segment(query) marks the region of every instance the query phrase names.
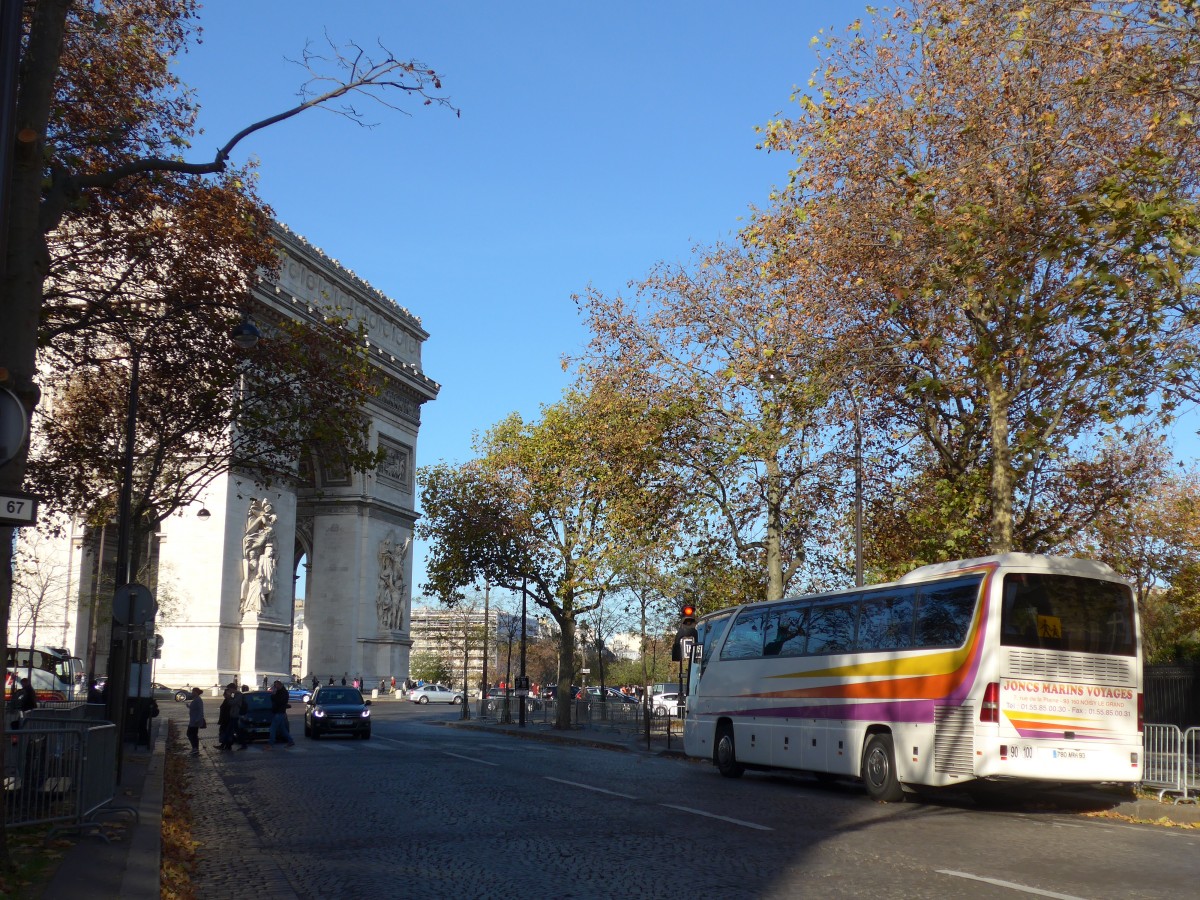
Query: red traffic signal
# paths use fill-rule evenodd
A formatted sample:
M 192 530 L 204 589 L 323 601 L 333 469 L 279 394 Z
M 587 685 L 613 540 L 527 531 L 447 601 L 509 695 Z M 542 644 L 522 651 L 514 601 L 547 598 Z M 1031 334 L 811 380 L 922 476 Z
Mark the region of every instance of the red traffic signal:
M 696 617 L 696 611 L 694 606 L 686 603 L 681 610 L 681 618 L 685 624 L 694 624 Z

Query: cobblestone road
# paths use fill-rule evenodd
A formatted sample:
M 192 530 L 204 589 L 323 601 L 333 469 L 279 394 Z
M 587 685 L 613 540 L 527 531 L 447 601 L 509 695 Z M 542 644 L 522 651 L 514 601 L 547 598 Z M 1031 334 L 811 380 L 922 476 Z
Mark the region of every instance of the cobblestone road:
M 198 838 L 197 896 L 204 900 L 255 897 L 348 898 L 676 898 L 759 898 L 892 896 L 1009 898 L 1016 892 L 1068 897 L 1116 898 L 1190 896 L 1200 872 L 1200 834 L 1028 810 L 984 812 L 965 802 L 871 803 L 856 785 L 822 785 L 794 776 L 751 774 L 737 781 L 720 778 L 707 764 L 581 746 L 515 739 L 492 732 L 443 727 L 454 713 L 379 704 L 372 740 L 305 740 L 298 715 L 291 716 L 298 743 L 294 749 L 218 752 L 212 732 L 200 756 L 189 758 Z

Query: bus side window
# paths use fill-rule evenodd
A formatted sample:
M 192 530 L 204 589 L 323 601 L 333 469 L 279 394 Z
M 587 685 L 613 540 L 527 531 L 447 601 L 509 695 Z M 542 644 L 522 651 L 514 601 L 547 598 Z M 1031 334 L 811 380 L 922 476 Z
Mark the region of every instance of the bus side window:
M 805 624 L 805 610 L 798 605 L 790 605 L 785 607 L 772 610 L 767 621 L 763 651 L 763 656 L 798 656 L 804 654 L 807 631 Z
M 899 588 L 872 594 L 864 594 L 861 606 L 857 647 L 862 650 L 886 650 L 912 647 L 916 592 L 916 588 Z
M 806 652 L 810 655 L 848 652 L 854 647 L 857 612 L 857 602 L 855 598 L 848 601 L 820 604 L 814 604 L 810 609 Z
M 916 625 L 916 647 L 954 647 L 961 646 L 967 635 L 978 598 L 982 577 L 973 577 L 924 586 L 920 589 Z
M 737 617 L 724 643 L 721 653 L 721 659 L 742 659 L 761 658 L 763 654 L 763 611 L 760 607 L 741 611 Z

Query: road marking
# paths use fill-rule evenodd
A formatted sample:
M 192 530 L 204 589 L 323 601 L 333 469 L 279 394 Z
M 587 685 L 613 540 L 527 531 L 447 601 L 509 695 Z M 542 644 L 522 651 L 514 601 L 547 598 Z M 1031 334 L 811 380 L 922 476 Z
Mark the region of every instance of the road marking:
M 468 761 L 491 766 L 498 766 L 498 763 L 479 759 L 446 751 L 441 751 L 446 755 Z
M 949 870 L 935 870 L 940 874 L 977 881 L 1025 893 L 1062 900 L 1085 900 L 1077 896 L 1044 890 L 1012 882 L 960 872 Z
M 693 808 L 663 803 L 662 806 L 668 808 L 686 812 L 724 821 L 741 826 L 764 831 L 773 831 L 773 828 L 763 825 L 733 818 L 715 814 Z
M 631 800 L 636 800 L 640 798 L 635 796 L 609 790 L 582 783 L 557 778 L 549 776 L 542 776 L 547 780 L 596 792 Z

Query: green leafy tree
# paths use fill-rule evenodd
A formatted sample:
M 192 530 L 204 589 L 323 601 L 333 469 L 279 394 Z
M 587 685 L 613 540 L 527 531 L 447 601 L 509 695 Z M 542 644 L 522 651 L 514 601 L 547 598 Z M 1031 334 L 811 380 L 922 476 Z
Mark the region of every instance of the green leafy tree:
M 429 651 L 417 651 L 410 657 L 409 677 L 415 680 L 422 680 L 436 683 L 449 684 L 453 676 L 453 669 L 445 654 Z
M 661 440 L 664 424 L 656 410 L 622 395 L 599 390 L 588 394 L 571 392 L 559 403 L 543 408 L 541 421 L 527 423 L 515 414 L 499 423 L 476 443 L 478 458 L 461 466 L 438 465 L 422 471 L 420 538 L 430 542 L 425 590 L 447 602 L 455 602 L 464 588 L 481 581 L 516 592 L 526 583 L 531 598 L 551 616 L 559 632 L 558 682 L 569 685 L 575 676 L 576 626 L 582 616 L 592 612 L 620 586 L 618 562 L 622 554 L 670 521 L 669 491 L 659 491 L 660 473 L 655 449 Z M 569 705 L 559 707 L 557 727 L 569 728 Z

